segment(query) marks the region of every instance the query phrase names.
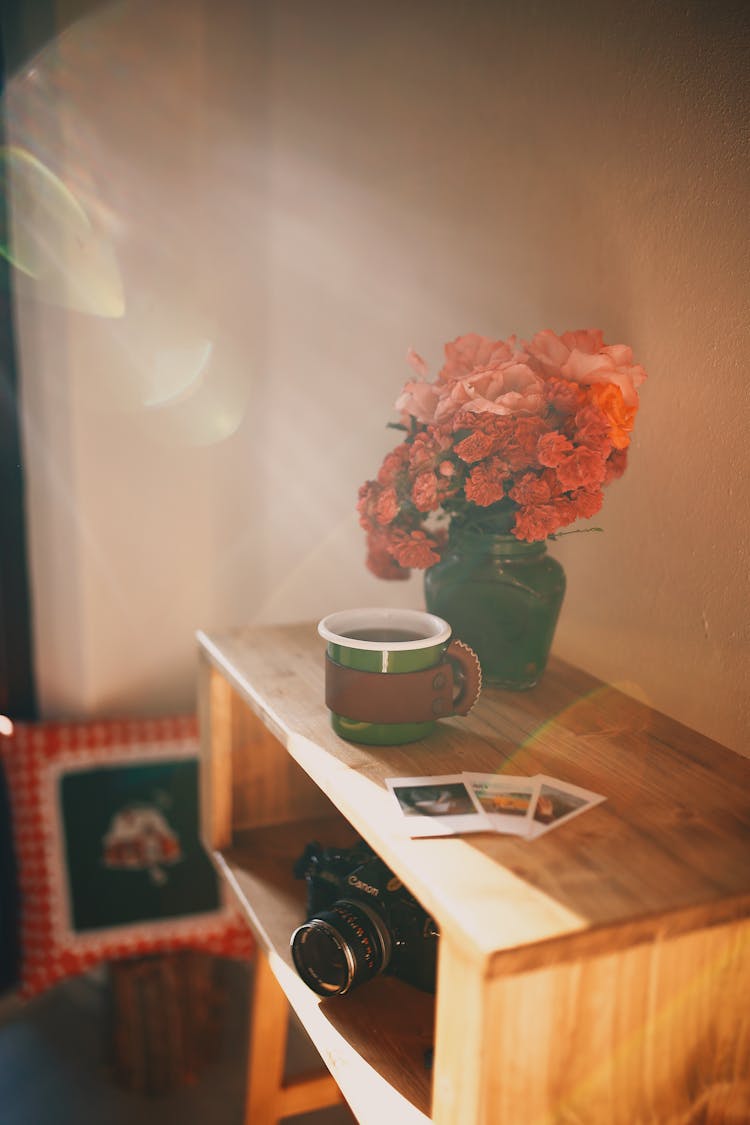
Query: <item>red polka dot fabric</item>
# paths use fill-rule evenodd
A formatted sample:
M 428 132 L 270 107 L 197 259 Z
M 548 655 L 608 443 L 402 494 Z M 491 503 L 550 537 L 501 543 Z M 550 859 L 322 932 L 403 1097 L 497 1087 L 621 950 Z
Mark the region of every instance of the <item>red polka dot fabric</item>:
M 16 724 L 10 736 L 0 736 L 0 757 L 8 786 L 21 901 L 21 996 L 30 998 L 67 977 L 82 973 L 104 960 L 189 948 L 233 958 L 250 958 L 255 946 L 251 931 L 219 880 L 212 909 L 163 917 L 77 926 L 73 882 L 70 877 L 71 819 L 61 795 L 70 778 L 97 776 L 96 767 L 116 768 L 127 783 L 128 770 L 160 763 L 199 762 L 197 721 L 194 715 L 160 719 L 75 723 Z M 156 895 L 159 882 L 166 882 L 180 859 L 179 836 L 172 831 L 162 810 L 138 808 L 112 818 L 112 826 L 95 860 L 97 877 L 106 864 L 114 870 L 131 869 Z M 197 840 L 198 823 L 191 830 Z M 90 811 L 81 806 L 81 818 Z M 168 808 L 173 820 L 176 809 Z

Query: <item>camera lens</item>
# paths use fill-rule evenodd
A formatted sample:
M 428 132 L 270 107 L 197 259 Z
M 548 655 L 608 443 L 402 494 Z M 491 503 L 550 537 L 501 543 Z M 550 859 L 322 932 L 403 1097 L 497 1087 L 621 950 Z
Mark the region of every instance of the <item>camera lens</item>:
M 391 939 L 383 920 L 364 903 L 339 900 L 330 910 L 320 912 L 306 922 L 293 933 L 291 940 L 291 951 L 298 974 L 312 990 L 323 996 L 342 994 L 377 975 L 387 966 L 391 951 Z

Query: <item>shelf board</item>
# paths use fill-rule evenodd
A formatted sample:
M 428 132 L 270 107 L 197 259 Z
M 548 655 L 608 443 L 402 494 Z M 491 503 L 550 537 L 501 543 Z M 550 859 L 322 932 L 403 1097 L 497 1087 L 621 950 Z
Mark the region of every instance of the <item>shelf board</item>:
M 313 624 L 246 628 L 215 636 L 197 635 L 204 655 L 323 793 L 409 887 L 442 928 L 490 975 L 527 969 L 555 960 L 576 958 L 747 916 L 750 911 L 750 817 L 744 795 L 750 787 L 750 762 L 581 671 L 553 658 L 541 684 L 529 693 L 511 693 L 487 686 L 469 717 L 441 721 L 432 737 L 410 745 L 369 748 L 345 742 L 332 733 L 324 698 L 323 647 Z M 385 777 L 434 775 L 466 771 L 529 775 L 542 772 L 605 795 L 605 802 L 534 842 L 488 833 L 463 838 L 410 840 L 384 781 Z
M 433 1046 L 434 998 L 392 977 L 379 977 L 346 996 L 322 1000 L 303 983 L 294 969 L 289 948 L 290 934 L 305 918 L 305 884 L 293 877 L 292 866 L 307 842 L 316 839 L 324 845 L 344 846 L 353 843 L 357 836 L 342 817 L 313 819 L 237 832 L 230 848 L 215 854 L 217 865 L 234 890 L 256 934 L 268 952 L 270 964 L 289 1001 L 360 1122 L 380 1125 L 389 1118 L 405 1125 L 426 1125 L 430 1117 L 431 1075 L 425 1064 L 425 1051 Z

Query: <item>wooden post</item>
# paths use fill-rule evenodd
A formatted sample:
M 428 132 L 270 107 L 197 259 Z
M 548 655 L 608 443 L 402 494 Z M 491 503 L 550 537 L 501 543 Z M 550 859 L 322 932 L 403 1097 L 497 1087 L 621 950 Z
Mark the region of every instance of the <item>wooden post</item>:
M 198 686 L 198 705 L 201 745 L 201 827 L 203 842 L 208 849 L 218 849 L 229 845 L 232 835 L 232 764 L 234 699 L 232 687 L 202 656 L 199 663 Z
M 327 1073 L 299 1077 L 285 1084 L 284 1069 L 288 1031 L 289 1009 L 286 997 L 275 977 L 266 954 L 260 951 L 256 958 L 248 1047 L 248 1083 L 245 1116 L 245 1125 L 275 1125 L 281 1118 L 308 1112 L 342 1102 L 342 1097 L 332 1077 Z

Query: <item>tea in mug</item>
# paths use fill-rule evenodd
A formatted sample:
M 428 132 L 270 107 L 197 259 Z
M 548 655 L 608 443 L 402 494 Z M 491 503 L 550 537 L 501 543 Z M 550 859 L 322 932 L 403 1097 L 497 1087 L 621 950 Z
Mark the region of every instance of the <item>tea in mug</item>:
M 389 627 L 364 627 L 341 632 L 340 636 L 347 639 L 380 643 L 398 643 L 425 640 L 430 635 L 412 630 Z

